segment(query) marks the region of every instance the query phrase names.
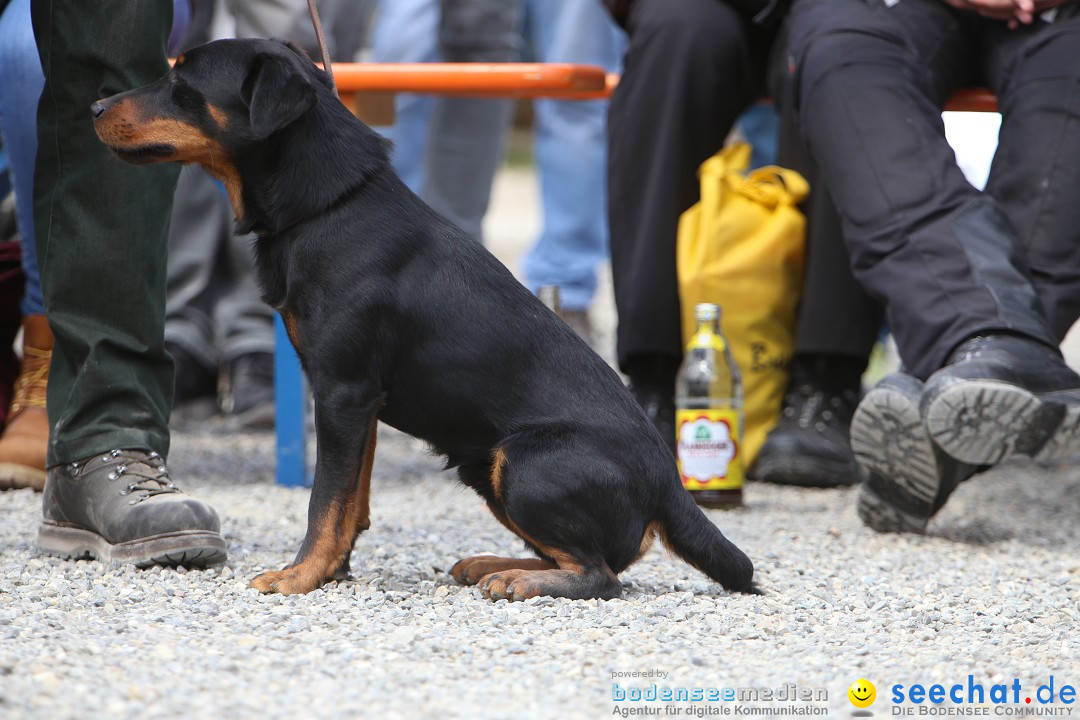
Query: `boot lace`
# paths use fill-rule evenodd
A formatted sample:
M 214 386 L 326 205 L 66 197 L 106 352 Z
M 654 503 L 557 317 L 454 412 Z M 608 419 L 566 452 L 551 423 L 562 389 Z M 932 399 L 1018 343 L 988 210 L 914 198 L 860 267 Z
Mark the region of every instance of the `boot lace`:
M 106 477 L 110 481 L 124 480 L 126 485 L 119 495 L 134 497 L 128 503 L 133 505 L 155 496 L 182 492 L 171 479 L 163 459 L 157 452 L 145 453 L 138 451 L 113 450 L 100 457 L 101 462 L 114 466 Z M 73 463 L 72 470 L 75 475 L 82 469 Z M 87 462 L 86 465 L 95 462 L 96 458 Z

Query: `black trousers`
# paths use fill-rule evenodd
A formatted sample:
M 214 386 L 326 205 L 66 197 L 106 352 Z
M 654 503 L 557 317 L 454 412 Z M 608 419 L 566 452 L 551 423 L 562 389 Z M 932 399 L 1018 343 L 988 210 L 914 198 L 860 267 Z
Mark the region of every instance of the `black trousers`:
M 883 301 L 905 365 L 923 379 L 941 366 L 955 345 L 979 332 L 1004 331 L 1023 334 L 1051 345 L 1059 342 L 1080 313 L 1080 18 L 1076 4 L 1062 6 L 1055 22 L 1008 30 L 1005 24 L 955 9 L 938 0 L 902 0 L 890 9 L 876 0 L 797 0 L 788 18 L 796 109 L 803 135 L 839 210 L 856 277 L 869 292 Z M 998 149 L 985 193 L 967 183 L 945 138 L 940 110 L 957 87 L 985 84 L 997 94 L 1003 118 Z
M 811 182 L 811 193 L 800 206 L 806 218 L 806 261 L 802 292 L 796 322 L 795 354 L 841 356 L 861 362 L 865 366 L 874 344 L 880 336 L 884 318 L 884 306 L 869 294 L 853 275 L 838 213 L 818 170 L 802 139 L 792 99 L 793 83 L 782 83 L 772 88 L 781 112 L 781 122 L 778 158 L 781 165 L 798 171 Z M 776 62 L 783 64 L 782 53 Z
M 699 200 L 698 165 L 719 150 L 740 112 L 764 95 L 768 64 L 775 33 L 755 26 L 722 0 L 634 0 L 627 24 L 629 39 L 623 75 L 609 107 L 608 197 L 614 289 L 618 315 L 617 356 L 623 370 L 635 355 L 662 355 L 678 361 L 683 351 L 675 261 L 675 241 L 679 215 Z M 880 309 L 851 277 L 846 253 L 828 197 L 814 193 L 806 204 L 810 226 L 806 280 L 797 331 L 797 351 L 850 355 L 865 360 L 880 327 Z M 781 164 L 799 170 L 815 184 L 809 155 L 797 151 L 802 140 L 788 129 L 781 141 Z

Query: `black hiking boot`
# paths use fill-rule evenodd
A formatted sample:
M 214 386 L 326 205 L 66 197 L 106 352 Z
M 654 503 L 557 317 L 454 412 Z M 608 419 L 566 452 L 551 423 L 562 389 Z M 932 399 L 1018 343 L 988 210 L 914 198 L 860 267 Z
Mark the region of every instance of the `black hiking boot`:
M 779 422 L 768 435 L 754 463 L 752 474 L 754 480 L 770 483 L 821 488 L 850 486 L 862 482 L 862 475 L 854 459 L 849 440 L 850 423 L 859 398 L 857 390 L 830 391 L 808 384 L 799 384 L 786 393 Z
M 1067 366 L 1058 349 L 1021 336 L 992 335 L 970 338 L 954 351 L 948 364 L 928 378 L 919 409 L 932 441 L 956 460 L 972 464 L 994 465 L 1013 455 L 1029 456 L 1039 461 L 1056 460 L 1080 453 L 1080 376 Z
M 867 393 L 855 412 L 851 427 L 851 444 L 856 460 L 867 475 L 857 498 L 857 513 L 865 525 L 879 532 L 900 532 L 923 533 L 930 519 L 943 505 L 958 484 L 987 468 L 958 462 L 933 445 L 918 410 L 924 384 L 912 376 L 896 373 L 885 377 Z

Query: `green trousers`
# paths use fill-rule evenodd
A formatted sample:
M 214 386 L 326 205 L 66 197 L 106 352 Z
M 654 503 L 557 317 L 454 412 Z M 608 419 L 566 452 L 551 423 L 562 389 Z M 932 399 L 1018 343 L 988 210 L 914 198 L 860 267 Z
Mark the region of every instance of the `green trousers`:
M 138 167 L 122 163 L 107 150 L 93 131 L 91 102 L 153 81 L 167 72 L 166 45 L 172 22 L 172 0 L 32 0 L 33 25 L 46 81 L 38 110 L 38 147 L 34 193 L 37 247 L 46 313 L 55 336 L 47 399 L 51 431 L 48 460 L 50 468 L 115 448 L 169 452 L 168 419 L 172 401 L 173 366 L 163 342 L 168 225 L 179 167 L 173 164 Z

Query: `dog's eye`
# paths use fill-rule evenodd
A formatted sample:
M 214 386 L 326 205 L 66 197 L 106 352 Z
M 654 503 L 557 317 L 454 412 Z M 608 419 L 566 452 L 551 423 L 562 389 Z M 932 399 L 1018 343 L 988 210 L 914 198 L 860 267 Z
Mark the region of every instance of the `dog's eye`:
M 189 110 L 198 110 L 202 108 L 204 104 L 202 96 L 188 85 L 182 82 L 178 82 L 172 86 L 172 97 L 174 102 L 180 107 Z

